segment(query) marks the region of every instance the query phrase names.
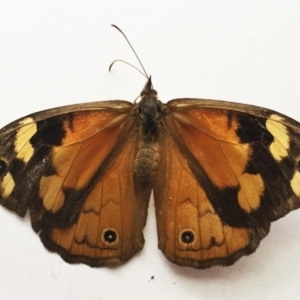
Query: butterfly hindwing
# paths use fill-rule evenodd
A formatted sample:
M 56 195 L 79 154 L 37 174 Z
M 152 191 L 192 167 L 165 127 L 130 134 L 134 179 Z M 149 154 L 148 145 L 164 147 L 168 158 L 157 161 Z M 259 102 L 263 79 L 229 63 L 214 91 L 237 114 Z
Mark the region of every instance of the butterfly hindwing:
M 134 137 L 128 139 L 121 152 L 106 170 L 101 178 L 89 191 L 78 217 L 72 225 L 65 228 L 47 228 L 42 231 L 41 238 L 44 244 L 49 250 L 57 252 L 68 262 L 83 262 L 92 266 L 97 266 L 113 264 L 128 260 L 133 254 L 142 249 L 144 241 L 142 233 L 142 229 L 145 224 L 149 195 L 143 198 L 143 193 L 139 193 L 135 186 L 132 172 L 127 172 L 133 165 L 136 144 Z
M 260 241 L 269 231 L 269 223 L 261 228 L 241 228 L 232 227 L 222 220 L 214 208 L 207 194 L 205 189 L 197 180 L 192 172 L 187 160 L 174 142 L 170 137 L 166 137 L 163 149 L 169 155 L 162 155 L 161 170 L 159 177 L 154 187 L 154 195 L 155 201 L 157 222 L 159 246 L 169 260 L 179 265 L 190 266 L 201 269 L 210 267 L 214 265 L 230 265 L 243 255 L 252 253 L 257 247 Z
M 145 224 L 147 199 L 134 185 L 132 168 L 137 146 L 136 134 L 133 128 L 134 120 L 131 116 L 132 103 L 119 101 L 110 101 L 82 106 L 78 105 L 38 113 L 14 122 L 1 130 L 0 160 L 2 169 L 0 187 L 2 204 L 23 217 L 29 209 L 33 228 L 40 233 L 41 238 L 46 247 L 55 252 L 59 252 L 64 259 L 70 262 L 84 262 L 93 266 L 119 263 L 128 259 L 143 246 L 142 228 Z

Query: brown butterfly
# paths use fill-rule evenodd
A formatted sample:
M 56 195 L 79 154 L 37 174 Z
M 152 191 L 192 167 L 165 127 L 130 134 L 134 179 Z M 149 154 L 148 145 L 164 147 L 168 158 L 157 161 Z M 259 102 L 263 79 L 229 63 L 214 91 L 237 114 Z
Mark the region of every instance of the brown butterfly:
M 70 263 L 84 263 L 94 267 L 114 265 L 128 260 L 143 247 L 144 241 L 142 230 L 146 222 L 147 209 L 152 189 L 155 201 L 159 247 L 169 260 L 179 265 L 206 268 L 216 265 L 231 265 L 242 256 L 254 252 L 263 238 L 268 234 L 271 222 L 280 218 L 300 206 L 300 124 L 290 118 L 276 112 L 255 106 L 219 101 L 199 99 L 176 99 L 165 104 L 159 101 L 149 77 L 138 102 L 132 103 L 125 101 L 107 101 L 75 105 L 52 109 L 30 115 L 14 122 L 0 130 L 0 203 L 23 217 L 29 210 L 33 229 L 39 234 L 46 248 L 61 255 L 64 260 Z

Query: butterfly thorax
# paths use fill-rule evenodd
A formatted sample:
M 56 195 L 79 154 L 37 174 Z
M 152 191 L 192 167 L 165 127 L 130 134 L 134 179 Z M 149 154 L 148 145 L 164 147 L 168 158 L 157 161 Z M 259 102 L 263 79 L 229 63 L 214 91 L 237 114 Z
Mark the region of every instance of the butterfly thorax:
M 140 181 L 148 181 L 156 175 L 158 170 L 160 159 L 159 145 L 158 142 L 160 130 L 163 111 L 163 106 L 162 102 L 158 100 L 157 93 L 153 88 L 150 77 L 141 93 L 141 100 L 137 106 L 138 122 L 137 124 L 141 141 L 138 146 L 136 157 L 134 163 L 134 173 L 136 178 Z
M 157 91 L 153 89 L 151 81 L 151 77 L 150 77 L 141 93 L 141 99 L 137 106 L 138 120 L 138 125 L 140 130 L 141 138 L 154 141 L 157 141 L 159 132 L 160 122 L 162 116 L 163 110 L 163 106 L 162 102 L 158 100 Z

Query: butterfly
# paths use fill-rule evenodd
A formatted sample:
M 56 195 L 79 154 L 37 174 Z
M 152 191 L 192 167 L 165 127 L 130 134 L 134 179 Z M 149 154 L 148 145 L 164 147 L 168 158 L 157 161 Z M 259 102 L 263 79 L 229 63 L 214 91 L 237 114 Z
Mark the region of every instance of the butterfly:
M 146 222 L 148 204 L 152 190 L 154 195 L 157 222 L 158 246 L 169 260 L 176 264 L 202 269 L 217 265 L 230 265 L 243 256 L 254 252 L 263 238 L 269 233 L 271 223 L 300 206 L 300 124 L 288 117 L 273 111 L 259 107 L 222 101 L 199 99 L 175 99 L 165 104 L 160 101 L 149 77 L 140 95 L 140 101 L 105 101 L 67 106 L 39 112 L 17 120 L 0 130 L 0 204 L 22 217 L 29 211 L 33 228 L 47 249 L 58 254 L 68 263 L 83 263 L 94 267 L 114 265 L 128 260 L 143 247 L 144 241 L 142 230 Z
M 146 223 L 148 204 L 153 190 L 157 222 L 158 246 L 169 260 L 176 264 L 202 269 L 218 265 L 229 266 L 241 257 L 253 253 L 270 229 L 270 224 L 300 206 L 300 124 L 288 117 L 274 111 L 259 107 L 223 101 L 200 99 L 176 99 L 162 104 L 138 56 L 124 33 L 116 25 L 112 25 L 124 36 L 139 62 L 147 79 L 138 101 L 131 102 L 115 100 L 73 105 L 38 112 L 15 121 L 0 130 L 0 204 L 22 217 L 29 211 L 32 227 L 47 249 L 58 254 L 68 263 L 82 263 L 95 267 L 115 265 L 126 261 L 143 248 L 144 240 L 142 231 Z

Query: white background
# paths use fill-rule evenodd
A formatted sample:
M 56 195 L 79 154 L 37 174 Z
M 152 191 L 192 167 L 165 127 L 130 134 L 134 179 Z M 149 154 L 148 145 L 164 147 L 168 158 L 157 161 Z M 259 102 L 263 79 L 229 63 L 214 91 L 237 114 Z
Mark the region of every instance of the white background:
M 0 126 L 32 112 L 61 105 L 105 99 L 123 99 L 131 101 L 137 97 L 146 80 L 139 73 L 123 64 L 115 64 L 112 73 L 108 73 L 108 66 L 114 59 L 122 58 L 138 66 L 137 62 L 121 34 L 109 25 L 115 23 L 126 33 L 153 79 L 154 86 L 164 102 L 174 98 L 187 97 L 222 99 L 258 105 L 270 108 L 300 120 L 300 1 L 231 0 L 221 1 L 169 1 L 159 0 L 143 1 L 55 0 L 47 1 L 19 0 L 5 1 L 0 2 Z M 143 251 L 121 267 L 109 269 L 105 268 L 93 269 L 84 265 L 68 265 L 58 256 L 45 250 L 37 235 L 31 229 L 28 217 L 23 220 L 1 207 L 0 212 L 0 299 L 211 299 L 295 299 L 299 297 L 300 259 L 300 211 L 292 213 L 273 224 L 270 234 L 263 241 L 255 253 L 238 261 L 234 266 L 226 268 L 216 267 L 204 271 L 176 266 L 166 260 L 157 247 L 156 227 L 152 201 L 145 231 L 146 244 Z

